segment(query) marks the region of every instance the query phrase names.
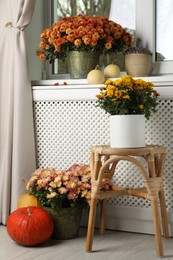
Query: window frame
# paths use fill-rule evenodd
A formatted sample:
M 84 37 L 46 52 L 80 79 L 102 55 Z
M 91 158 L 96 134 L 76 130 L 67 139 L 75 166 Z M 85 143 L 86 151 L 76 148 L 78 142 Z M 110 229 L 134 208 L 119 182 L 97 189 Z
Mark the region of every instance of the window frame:
M 149 49 L 153 54 L 153 70 L 151 76 L 158 75 L 173 74 L 173 62 L 172 60 L 168 61 L 156 61 L 156 43 L 155 45 L 156 39 L 156 0 L 136 0 L 136 34 L 140 39 L 141 37 L 143 47 Z M 44 18 L 45 16 L 44 25 L 46 27 L 50 27 L 53 21 L 52 17 L 53 13 L 53 0 L 44 0 Z M 67 74 L 53 74 L 53 72 L 52 65 L 48 65 L 46 69 L 48 76 L 49 79 L 62 78 L 67 78 L 70 76 Z
M 153 68 L 152 75 L 173 74 L 173 62 L 172 60 L 164 61 L 156 61 L 156 54 L 155 56 L 156 50 L 156 0 L 136 0 L 136 33 L 141 39 L 144 47 L 148 48 L 153 54 Z

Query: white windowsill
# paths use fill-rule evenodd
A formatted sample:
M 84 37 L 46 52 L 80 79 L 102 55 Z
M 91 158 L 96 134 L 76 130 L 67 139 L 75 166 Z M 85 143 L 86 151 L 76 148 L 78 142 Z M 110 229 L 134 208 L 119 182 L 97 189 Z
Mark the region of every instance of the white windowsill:
M 88 84 L 86 79 L 57 79 L 55 80 L 50 80 L 32 81 L 33 100 L 36 101 L 40 101 L 63 100 L 95 100 L 96 98 L 95 99 L 96 94 L 99 94 L 99 87 L 103 85 L 104 84 Z M 160 94 L 160 98 L 163 99 L 169 99 L 173 98 L 173 74 L 165 74 L 163 75 L 157 76 L 143 77 L 144 80 L 147 81 L 153 82 L 155 88 Z M 64 85 L 64 82 L 68 83 L 66 84 L 68 85 Z M 57 82 L 59 85 L 55 85 Z

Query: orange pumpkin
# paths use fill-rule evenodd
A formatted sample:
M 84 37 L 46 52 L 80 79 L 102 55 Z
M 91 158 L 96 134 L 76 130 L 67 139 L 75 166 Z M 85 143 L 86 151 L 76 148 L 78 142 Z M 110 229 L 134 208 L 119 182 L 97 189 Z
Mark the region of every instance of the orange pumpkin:
M 54 225 L 51 217 L 48 213 L 48 212 L 41 208 L 35 207 L 26 207 L 24 208 L 20 208 L 12 212 L 9 216 L 6 223 L 7 231 L 12 240 L 22 245 L 29 246 L 34 246 L 44 242 L 49 239 L 53 232 Z
M 41 203 L 40 202 L 35 196 L 28 193 L 24 194 L 20 197 L 18 201 L 18 205 L 17 207 L 19 208 L 26 207 L 30 206 L 41 207 Z

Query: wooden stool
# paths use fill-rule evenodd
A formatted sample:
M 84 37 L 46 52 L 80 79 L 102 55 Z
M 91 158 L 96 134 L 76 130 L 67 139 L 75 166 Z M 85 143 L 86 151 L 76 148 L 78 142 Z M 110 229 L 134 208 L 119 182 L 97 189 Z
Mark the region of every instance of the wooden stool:
M 161 231 L 161 223 L 159 215 L 159 201 L 160 205 L 162 224 L 162 231 L 164 237 L 169 237 L 169 233 L 168 226 L 166 206 L 163 185 L 163 170 L 166 152 L 166 148 L 156 145 L 152 145 L 142 148 L 133 148 L 127 149 L 115 148 L 111 148 L 108 146 L 96 146 L 91 149 L 91 182 L 92 186 L 91 201 L 89 216 L 87 236 L 86 245 L 86 252 L 92 251 L 92 245 L 94 230 L 96 211 L 97 201 L 100 200 L 102 201 L 101 205 L 100 230 L 100 234 L 103 234 L 105 229 L 106 205 L 106 199 L 111 198 L 118 196 L 130 195 L 149 200 L 151 200 L 154 226 L 155 237 L 156 247 L 156 252 L 158 256 L 163 256 L 164 254 Z M 111 180 L 116 168 L 117 163 L 122 160 L 129 161 L 138 167 L 143 178 L 144 184 L 144 188 L 127 188 L 116 186 L 112 186 L 110 190 L 103 191 L 100 189 L 101 185 L 102 178 L 105 177 L 109 178 Z M 142 163 L 137 159 L 142 156 L 146 161 L 148 166 L 146 170 Z

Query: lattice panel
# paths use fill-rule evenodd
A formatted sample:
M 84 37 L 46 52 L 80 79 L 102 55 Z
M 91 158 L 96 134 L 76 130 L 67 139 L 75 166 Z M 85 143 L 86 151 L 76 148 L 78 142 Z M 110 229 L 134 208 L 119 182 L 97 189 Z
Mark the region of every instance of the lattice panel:
M 105 144 L 109 144 L 109 116 L 102 110 L 95 106 L 95 101 L 64 101 L 38 102 L 34 102 L 34 116 L 37 152 L 38 167 L 54 167 L 58 169 L 66 169 L 74 163 L 89 163 L 89 158 L 90 148 L 94 145 Z M 164 182 L 165 186 L 166 201 L 169 209 L 173 208 L 173 180 L 172 176 L 173 172 L 173 100 L 160 100 L 158 111 L 149 121 L 146 121 L 146 138 L 148 144 L 159 144 L 168 147 L 168 151 L 165 168 L 165 178 Z M 112 181 L 121 186 L 142 186 L 142 180 L 136 169 L 131 165 L 127 163 L 120 163 L 116 177 Z M 120 197 L 115 199 L 109 200 L 110 203 L 127 206 L 150 207 L 150 202 L 132 197 Z

